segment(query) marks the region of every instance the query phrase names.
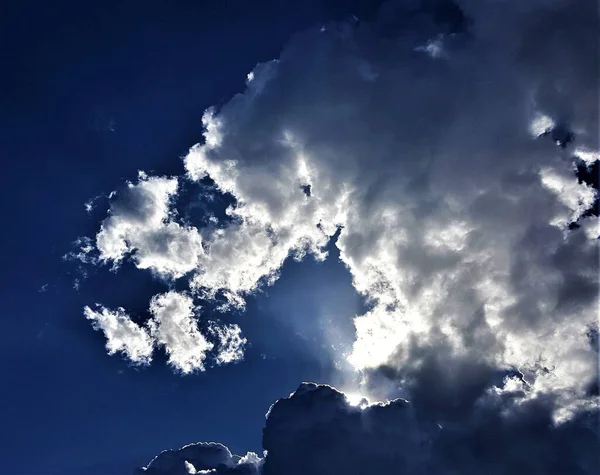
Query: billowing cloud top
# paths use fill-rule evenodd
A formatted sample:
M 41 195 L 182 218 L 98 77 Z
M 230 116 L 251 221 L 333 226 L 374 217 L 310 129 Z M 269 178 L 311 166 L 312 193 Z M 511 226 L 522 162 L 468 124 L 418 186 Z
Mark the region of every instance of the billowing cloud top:
M 148 465 L 135 471 L 134 475 L 188 475 L 192 474 L 237 475 L 258 475 L 263 460 L 252 452 L 243 457 L 232 455 L 228 448 L 219 443 L 194 443 L 177 450 L 166 450 L 153 459 Z
M 577 418 L 559 426 L 552 424 L 552 403 L 544 399 L 520 403 L 518 384 L 508 377 L 502 388 L 482 388 L 468 414 L 458 418 L 433 417 L 410 402 L 400 399 L 360 407 L 351 405 L 344 394 L 328 386 L 303 383 L 290 397 L 277 401 L 269 411 L 263 435 L 265 455 L 262 459 L 251 453 L 242 458 L 233 456 L 220 444 L 192 444 L 175 451 L 164 451 L 146 467 L 138 470 L 135 475 L 182 475 L 190 473 L 286 475 L 371 475 L 375 474 L 446 475 L 532 475 L 593 474 L 600 463 L 600 455 L 597 450 L 597 411 L 581 414 Z
M 421 400 L 433 410 L 446 415 L 500 374 L 517 374 L 521 404 L 550 400 L 554 422 L 564 422 L 597 405 L 598 381 L 597 315 L 598 297 L 598 219 L 593 212 L 598 192 L 574 174 L 577 166 L 589 167 L 598 161 L 598 15 L 596 1 L 536 0 L 526 2 L 471 0 L 386 3 L 377 23 L 331 24 L 296 36 L 277 60 L 257 66 L 248 77 L 247 89 L 219 109 L 206 110 L 204 141 L 192 148 L 184 160 L 186 177 L 141 177 L 116 196 L 95 240 L 100 262 L 118 264 L 129 256 L 137 267 L 167 279 L 184 279 L 190 288 L 185 297 L 155 297 L 150 306 L 153 320 L 141 328 L 128 319 L 123 310 L 86 309 L 86 315 L 107 334 L 109 352 L 121 351 L 134 361 L 149 361 L 152 345 L 164 346 L 172 365 L 184 372 L 200 367 L 211 344 L 195 326 L 192 298 L 222 301 L 222 308 L 243 307 L 245 298 L 264 283 L 273 283 L 285 259 L 311 254 L 322 260 L 326 243 L 341 228 L 336 244 L 357 290 L 371 303 L 368 312 L 355 318 L 356 336 L 348 361 L 365 375 L 365 387 L 378 398 L 401 394 L 409 399 L 430 392 L 432 385 L 442 384 L 449 398 Z M 208 179 L 235 200 L 222 222 L 199 229 L 179 221 L 172 202 L 179 181 Z M 238 329 L 214 331 L 226 349 L 219 360 L 224 363 L 240 357 Z

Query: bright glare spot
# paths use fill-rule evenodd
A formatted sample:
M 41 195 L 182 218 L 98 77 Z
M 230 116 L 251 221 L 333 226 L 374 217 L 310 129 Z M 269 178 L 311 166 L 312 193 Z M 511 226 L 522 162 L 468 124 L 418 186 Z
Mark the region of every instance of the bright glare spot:
M 184 462 L 186 469 L 187 473 L 193 475 L 201 472 L 197 472 L 195 468 L 192 464 L 187 461 Z
M 303 183 L 310 184 L 312 180 L 310 169 L 305 157 L 300 153 L 297 158 L 297 175 L 299 180 Z
M 430 40 L 426 45 L 417 47 L 416 51 L 424 52 L 433 58 L 439 58 L 444 55 L 443 44 L 440 38 L 434 40 Z
M 398 312 L 389 313 L 386 309 L 387 304 L 391 305 L 395 303 L 393 294 L 388 292 L 388 295 L 382 294 L 380 298 L 380 304 L 369 312 L 354 319 L 354 323 L 356 330 L 356 338 L 351 353 L 347 358 L 348 362 L 356 369 L 375 368 L 389 360 L 399 346 L 407 341 L 409 330 L 405 317 Z M 411 329 L 417 331 L 418 320 L 414 318 L 411 322 Z M 388 297 L 389 301 L 384 301 L 384 297 Z
M 538 137 L 549 131 L 555 124 L 553 120 L 548 116 L 542 114 L 538 114 L 535 119 L 531 122 L 530 127 L 530 132 L 534 137 Z
M 363 409 L 369 405 L 369 401 L 367 397 L 361 393 L 355 392 L 345 392 L 345 397 L 347 401 L 350 406 L 359 407 Z

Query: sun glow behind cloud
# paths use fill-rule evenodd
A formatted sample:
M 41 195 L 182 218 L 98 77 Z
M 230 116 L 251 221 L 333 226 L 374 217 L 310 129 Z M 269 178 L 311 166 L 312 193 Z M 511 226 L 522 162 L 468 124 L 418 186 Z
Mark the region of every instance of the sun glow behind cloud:
M 344 392 L 344 395 L 350 406 L 358 407 L 361 409 L 363 409 L 369 405 L 369 399 L 364 395 L 358 392 Z
M 161 278 L 187 286 L 186 299 L 209 301 L 223 311 L 244 308 L 246 299 L 264 286 L 274 284 L 286 259 L 326 258 L 326 247 L 339 229 L 336 247 L 357 291 L 368 302 L 368 308 L 354 319 L 355 337 L 347 359 L 354 369 L 375 372 L 382 368 L 407 387 L 427 364 L 434 366 L 443 354 L 451 372 L 470 364 L 492 373 L 512 370 L 524 375 L 524 398 L 556 397 L 559 410 L 597 404 L 588 390 L 597 373 L 597 354 L 585 335 L 597 319 L 598 247 L 592 227 L 598 223 L 590 212 L 598 196 L 591 186 L 578 180 L 573 169 L 580 159 L 591 164 L 598 156 L 596 100 L 598 83 L 587 62 L 595 48 L 577 35 L 578 49 L 572 51 L 568 27 L 549 36 L 551 22 L 584 25 L 572 34 L 592 28 L 584 14 L 565 3 L 551 10 L 538 0 L 521 7 L 462 1 L 476 27 L 467 35 L 424 15 L 422 23 L 401 26 L 398 41 L 389 42 L 375 26 L 355 24 L 308 32 L 295 38 L 279 60 L 258 65 L 248 76 L 247 89 L 219 109 L 209 108 L 203 116 L 204 141 L 192 147 L 184 159 L 185 177 L 141 177 L 116 195 L 95 239 L 100 261 L 117 267 L 126 259 Z M 188 304 L 184 319 L 168 318 L 147 327 L 155 345 L 164 346 L 172 364 L 184 372 L 200 369 L 212 343 L 194 326 L 201 315 Z M 227 219 L 199 229 L 180 221 L 172 203 L 181 179 L 197 181 L 208 178 L 234 201 L 226 212 Z M 133 354 L 121 336 L 147 340 L 122 316 L 95 323 L 107 334 L 109 350 Z M 244 342 L 241 332 L 215 332 L 225 351 L 219 361 L 241 358 L 241 353 L 228 349 L 229 342 Z M 556 71 L 556 54 L 564 55 L 571 67 Z M 400 5 L 396 20 L 400 22 L 407 14 Z M 444 48 L 422 50 L 434 41 Z M 493 26 L 501 13 L 503 29 Z M 560 89 L 554 77 L 562 73 Z

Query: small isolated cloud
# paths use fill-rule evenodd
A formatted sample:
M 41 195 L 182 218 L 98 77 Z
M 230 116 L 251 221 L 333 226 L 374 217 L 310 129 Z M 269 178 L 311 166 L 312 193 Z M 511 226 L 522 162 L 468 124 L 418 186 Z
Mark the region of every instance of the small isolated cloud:
M 219 351 L 216 357 L 217 364 L 225 364 L 241 360 L 244 354 L 244 348 L 248 341 L 242 336 L 241 329 L 238 325 L 232 324 L 231 325 L 215 326 L 211 327 L 211 332 L 218 338 L 219 344 Z
M 113 311 L 103 307 L 97 304 L 97 309 L 94 310 L 87 306 L 84 309 L 84 314 L 88 320 L 90 320 L 96 330 L 101 330 L 105 335 L 107 341 L 106 347 L 110 355 L 121 352 L 134 364 L 149 364 L 152 358 L 153 348 L 153 341 L 146 328 L 137 325 L 126 313 L 124 309 L 120 308 Z
M 98 305 L 98 310 L 93 310 L 89 307 L 84 307 L 84 314 L 93 324 L 95 329 L 104 331 L 107 341 L 107 348 L 110 355 L 121 351 L 133 364 L 146 364 L 150 362 L 154 348 L 163 348 L 168 358 L 168 363 L 177 371 L 184 374 L 205 370 L 205 362 L 210 352 L 214 349 L 214 359 L 218 365 L 234 362 L 243 359 L 246 340 L 241 334 L 241 329 L 236 325 L 220 325 L 213 322 L 210 328 L 210 337 L 216 335 L 217 339 L 216 345 L 210 342 L 204 334 L 199 330 L 197 321 L 199 309 L 194 306 L 192 298 L 185 294 L 172 291 L 154 296 L 150 302 L 149 311 L 152 317 L 142 325 L 135 324 L 122 308 L 113 311 Z
M 195 370 L 204 370 L 203 363 L 206 357 L 206 353 L 213 348 L 213 344 L 209 342 L 199 330 L 193 312 L 194 307 L 191 297 L 175 292 L 169 292 L 153 297 L 150 303 L 150 312 L 153 316 L 149 323 L 150 332 L 157 344 L 164 347 L 169 359 L 169 364 L 183 373 L 189 373 Z
M 470 410 L 455 416 L 441 416 L 426 411 L 421 404 L 403 399 L 358 406 L 350 404 L 345 394 L 329 386 L 304 383 L 287 398 L 278 400 L 269 410 L 263 434 L 264 459 L 250 453 L 242 458 L 235 457 L 221 444 L 192 444 L 175 451 L 164 451 L 146 467 L 137 471 L 136 475 L 181 475 L 189 473 L 285 475 L 363 475 L 386 474 L 437 475 L 529 475 L 533 474 L 556 475 L 574 474 L 589 475 L 594 474 L 600 463 L 600 455 L 597 450 L 597 410 L 583 412 L 576 418 L 559 426 L 552 422 L 553 399 L 524 400 L 522 380 L 515 376 L 507 376 L 476 390 Z

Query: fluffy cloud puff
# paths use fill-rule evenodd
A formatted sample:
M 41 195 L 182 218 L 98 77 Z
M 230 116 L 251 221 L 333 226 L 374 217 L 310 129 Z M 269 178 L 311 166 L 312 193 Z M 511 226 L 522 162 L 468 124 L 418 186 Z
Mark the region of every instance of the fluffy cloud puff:
M 202 240 L 196 228 L 183 226 L 171 219 L 169 203 L 171 199 L 177 192 L 178 182 L 177 178 L 149 177 L 141 172 L 137 184 L 129 183 L 120 191 L 113 194 L 108 216 L 102 223 L 96 238 L 96 244 L 100 260 L 118 265 L 127 255 L 131 255 L 138 268 L 151 270 L 159 275 L 176 278 L 180 277 L 196 268 L 199 256 L 202 252 Z
M 84 309 L 84 314 L 88 320 L 90 320 L 95 329 L 103 331 L 107 340 L 106 347 L 110 355 L 120 352 L 124 354 L 135 364 L 148 364 L 151 360 L 153 349 L 153 340 L 145 329 L 134 323 L 122 308 L 112 311 L 97 304 L 97 309 L 94 310 L 86 306 Z
M 207 341 L 197 327 L 196 321 L 193 317 L 193 304 L 191 298 L 175 292 L 171 292 L 153 297 L 150 303 L 150 311 L 153 316 L 148 325 L 150 333 L 154 338 L 157 344 L 164 346 L 170 364 L 184 373 L 189 373 L 196 369 L 204 370 L 203 364 L 207 352 L 213 348 L 213 344 Z
M 177 279 L 196 269 L 203 254 L 202 239 L 197 229 L 177 222 L 171 203 L 177 193 L 178 178 L 149 177 L 141 171 L 137 183 L 128 182 L 124 188 L 111 194 L 111 205 L 96 237 L 96 246 L 92 245 L 89 239 L 80 240 L 81 245 L 80 252 L 69 255 L 86 263 L 102 263 L 111 262 L 116 269 L 129 256 L 138 268 L 150 270 L 162 278 Z M 154 296 L 150 303 L 151 319 L 142 325 L 135 323 L 122 308 L 112 311 L 98 305 L 97 311 L 85 306 L 84 313 L 94 326 L 105 333 L 109 355 L 121 351 L 133 364 L 147 364 L 151 362 L 154 347 L 164 347 L 170 366 L 184 374 L 205 369 L 204 364 L 207 354 L 216 347 L 198 330 L 197 319 L 200 309 L 194 306 L 192 298 L 184 294 L 171 291 L 164 294 Z M 212 322 L 208 327 L 208 333 L 217 340 L 218 349 L 215 353 L 214 360 L 219 365 L 242 360 L 246 341 L 237 325 L 220 325 Z
M 86 306 L 84 312 L 87 318 L 92 321 L 95 329 L 103 331 L 107 340 L 107 348 L 110 355 L 120 351 L 135 364 L 150 364 L 154 347 L 163 347 L 168 357 L 168 363 L 176 370 L 184 374 L 205 370 L 205 360 L 214 348 L 213 357 L 216 364 L 223 364 L 237 361 L 243 358 L 246 339 L 242 337 L 240 328 L 236 325 L 220 325 L 213 323 L 208 327 L 207 336 L 199 331 L 195 314 L 199 309 L 194 306 L 192 298 L 182 293 L 172 291 L 152 297 L 149 310 L 152 316 L 150 320 L 141 325 L 134 322 L 122 308 L 112 311 L 99 305 L 96 311 Z M 213 335 L 217 337 L 216 346 L 207 338 Z
M 577 474 L 582 475 L 595 473 L 600 460 L 597 450 L 597 410 L 581 413 L 575 419 L 557 426 L 552 421 L 552 399 L 525 400 L 521 381 L 514 375 L 508 375 L 493 385 L 482 386 L 470 404 L 471 410 L 450 419 L 433 415 L 411 402 L 401 399 L 358 407 L 350 404 L 344 394 L 328 386 L 304 383 L 287 398 L 279 400 L 269 410 L 263 436 L 264 460 L 251 453 L 244 458 L 244 472 L 226 448 L 217 444 L 193 444 L 176 451 L 165 451 L 137 474 L 172 475 L 192 473 L 286 475 L 371 475 L 375 474 L 446 475 L 514 475 L 544 474 L 549 475 Z M 199 467 L 207 467 L 206 472 L 196 471 Z
M 167 450 L 162 452 L 145 467 L 135 470 L 134 475 L 173 475 L 208 474 L 221 475 L 258 475 L 263 460 L 251 452 L 243 457 L 232 455 L 228 448 L 219 443 L 194 443 L 177 450 Z
M 597 198 L 595 190 L 575 177 L 576 163 L 592 164 L 598 158 L 598 78 L 597 5 L 592 0 L 537 0 L 529 2 L 463 0 L 388 2 L 375 23 L 333 24 L 295 36 L 278 60 L 259 65 L 248 77 L 247 89 L 218 110 L 212 108 L 204 114 L 204 142 L 192 148 L 184 161 L 189 180 L 212 179 L 220 190 L 231 194 L 237 202 L 226 211 L 231 219 L 222 226 L 199 231 L 177 225 L 168 210 L 169 197 L 176 191 L 175 179 L 142 177 L 138 185 L 129 185 L 134 212 L 114 206 L 96 238 L 102 259 L 117 261 L 131 251 L 137 265 L 176 277 L 191 271 L 190 289 L 204 299 L 225 298 L 227 306 L 243 306 L 244 298 L 263 282 L 272 283 L 287 256 L 325 258 L 323 247 L 338 228 L 343 228 L 336 244 L 357 291 L 369 299 L 371 310 L 355 319 L 356 340 L 348 359 L 355 368 L 366 371 L 368 385 L 385 379 L 388 394 L 416 391 L 424 382 L 419 369 L 447 354 L 447 372 L 458 374 L 465 363 L 488 377 L 501 371 L 522 373 L 528 398 L 558 398 L 554 417 L 567 418 L 597 402 L 591 387 L 598 376 L 598 355 L 587 336 L 598 315 L 598 223 L 587 211 Z M 448 383 L 448 391 L 463 390 Z

